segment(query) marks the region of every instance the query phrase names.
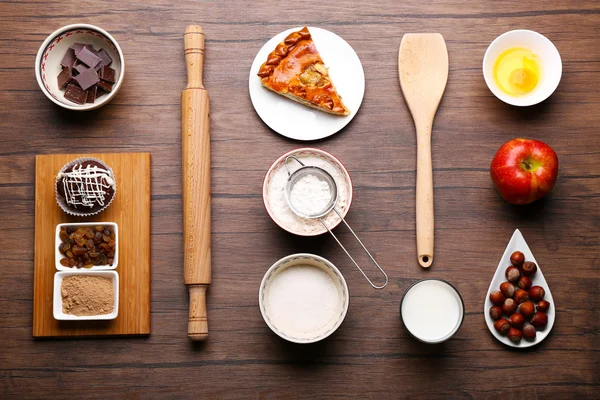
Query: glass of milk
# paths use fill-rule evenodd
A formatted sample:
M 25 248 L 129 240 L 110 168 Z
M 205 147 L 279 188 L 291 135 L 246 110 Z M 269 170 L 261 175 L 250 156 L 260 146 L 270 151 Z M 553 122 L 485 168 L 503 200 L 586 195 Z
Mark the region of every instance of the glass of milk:
M 464 304 L 462 298 L 456 288 L 446 281 L 439 279 L 426 279 L 417 282 L 410 287 L 405 294 L 400 305 L 400 315 L 405 326 L 411 335 L 421 342 L 434 344 L 444 342 L 456 333 L 460 327 L 464 318 Z

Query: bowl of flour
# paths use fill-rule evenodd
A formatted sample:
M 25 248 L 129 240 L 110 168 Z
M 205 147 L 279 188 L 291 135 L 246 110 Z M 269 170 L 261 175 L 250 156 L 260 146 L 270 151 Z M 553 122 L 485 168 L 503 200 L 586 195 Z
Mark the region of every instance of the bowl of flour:
M 337 201 L 335 207 L 344 218 L 348 212 L 353 198 L 352 182 L 348 172 L 344 166 L 336 157 L 322 150 L 311 148 L 300 148 L 284 154 L 273 163 L 266 174 L 263 184 L 263 201 L 267 212 L 274 222 L 283 229 L 293 234 L 304 236 L 316 236 L 328 232 L 318 219 L 307 218 L 299 216 L 290 209 L 286 200 L 285 191 L 288 180 L 288 171 L 286 167 L 286 159 L 292 155 L 307 166 L 315 166 L 323 169 L 331 175 L 337 185 Z M 333 230 L 341 221 L 336 212 L 332 211 L 321 218 Z M 291 158 L 288 162 L 289 171 L 293 173 L 298 168 L 302 166 Z M 320 201 L 318 196 L 322 196 L 324 202 L 329 194 L 325 191 L 316 191 L 315 205 Z
M 322 257 L 307 253 L 300 253 L 284 257 L 271 266 L 264 276 L 259 289 L 259 306 L 264 320 L 271 330 L 283 339 L 296 343 L 313 343 L 326 338 L 336 331 L 343 321 L 347 312 L 349 301 L 348 287 L 340 271 L 330 262 Z

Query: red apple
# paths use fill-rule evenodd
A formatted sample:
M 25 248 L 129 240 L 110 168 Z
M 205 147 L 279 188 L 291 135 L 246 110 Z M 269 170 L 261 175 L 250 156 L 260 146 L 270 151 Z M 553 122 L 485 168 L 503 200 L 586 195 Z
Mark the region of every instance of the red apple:
M 541 198 L 551 191 L 556 181 L 558 169 L 558 157 L 552 148 L 541 141 L 521 138 L 517 138 L 504 143 L 496 153 L 491 163 L 490 169 L 491 177 L 498 191 L 507 202 L 518 205 L 528 204 Z

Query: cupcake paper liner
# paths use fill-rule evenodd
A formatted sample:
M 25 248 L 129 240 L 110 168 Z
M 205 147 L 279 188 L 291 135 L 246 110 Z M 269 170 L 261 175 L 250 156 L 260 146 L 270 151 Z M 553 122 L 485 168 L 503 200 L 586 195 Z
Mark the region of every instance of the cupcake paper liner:
M 54 188 L 56 200 L 60 208 L 66 213 L 73 216 L 82 217 L 87 217 L 91 216 L 96 215 L 105 210 L 113 201 L 116 196 L 117 192 L 117 188 L 115 176 L 113 170 L 106 163 L 101 160 L 97 158 L 89 157 L 81 157 L 83 158 L 78 158 L 67 163 L 59 170 L 59 173 L 72 166 L 76 164 L 80 164 L 86 161 L 94 161 L 99 163 L 105 167 L 109 172 L 115 181 L 114 193 L 112 197 L 108 203 L 98 210 L 94 212 L 79 212 L 72 209 L 70 207 L 66 202 L 64 198 L 58 195 L 57 187 L 58 175 L 54 182 Z

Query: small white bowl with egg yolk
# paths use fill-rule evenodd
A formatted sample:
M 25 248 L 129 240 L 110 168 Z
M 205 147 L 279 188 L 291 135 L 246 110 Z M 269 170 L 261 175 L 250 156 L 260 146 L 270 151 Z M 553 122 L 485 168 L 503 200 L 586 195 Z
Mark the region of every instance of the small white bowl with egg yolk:
M 548 98 L 556 89 L 560 81 L 562 73 L 562 62 L 559 52 L 552 42 L 542 34 L 529 30 L 513 30 L 500 35 L 490 44 L 483 58 L 483 73 L 485 81 L 490 90 L 498 99 L 515 106 L 529 106 L 537 104 Z

